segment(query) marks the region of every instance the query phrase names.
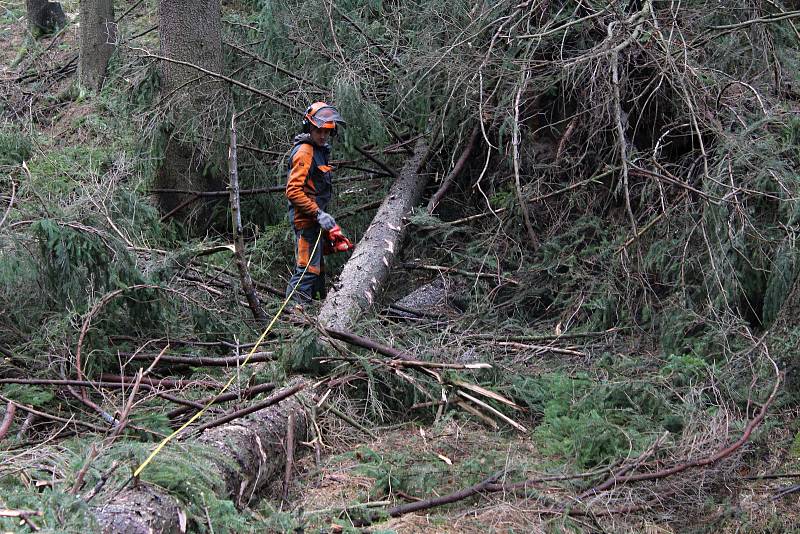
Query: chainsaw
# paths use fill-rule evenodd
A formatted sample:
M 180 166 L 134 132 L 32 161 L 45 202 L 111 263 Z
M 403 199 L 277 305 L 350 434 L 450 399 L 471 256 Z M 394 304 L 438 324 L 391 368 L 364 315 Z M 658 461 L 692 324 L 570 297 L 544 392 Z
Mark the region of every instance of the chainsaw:
M 347 252 L 354 250 L 355 246 L 347 237 L 343 235 L 341 228 L 336 224 L 332 229 L 328 231 L 328 239 L 330 247 L 327 247 L 326 253 Z

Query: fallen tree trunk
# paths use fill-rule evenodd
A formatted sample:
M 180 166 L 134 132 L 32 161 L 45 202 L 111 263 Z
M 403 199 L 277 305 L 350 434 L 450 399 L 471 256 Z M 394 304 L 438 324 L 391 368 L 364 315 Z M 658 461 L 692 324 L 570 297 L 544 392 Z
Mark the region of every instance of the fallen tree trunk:
M 428 150 L 428 146 L 423 137 L 416 144 L 413 155 L 406 162 L 373 220 L 341 274 L 339 289 L 329 294 L 319 313 L 319 322 L 326 327 L 341 330 L 351 330 L 353 324 L 378 296 L 389 273 L 405 233 L 403 219 L 418 202 L 428 178 L 418 173 Z
M 206 468 L 207 473 L 221 481 L 225 491 L 219 497 L 231 499 L 238 507 L 246 504 L 247 499 L 273 481 L 281 478 L 284 473 L 286 458 L 284 442 L 288 429 L 288 418 L 292 416 L 295 441 L 305 440 L 307 431 L 305 410 L 301 401 L 296 395 L 281 401 L 287 390 L 297 390 L 305 386 L 305 382 L 299 382 L 272 396 L 280 403 L 204 432 L 195 442 L 217 452 Z M 144 483 L 130 486 L 117 495 L 111 503 L 99 508 L 95 515 L 104 533 L 135 534 L 185 532 L 185 517 L 181 519 L 183 505 L 160 488 Z

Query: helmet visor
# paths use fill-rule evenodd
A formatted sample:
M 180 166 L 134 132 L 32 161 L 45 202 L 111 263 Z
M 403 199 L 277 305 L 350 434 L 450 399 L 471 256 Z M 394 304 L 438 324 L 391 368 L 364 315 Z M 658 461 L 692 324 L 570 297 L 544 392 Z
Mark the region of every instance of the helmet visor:
M 346 125 L 337 109 L 331 106 L 325 106 L 316 111 L 309 119 L 312 124 L 318 128 L 326 128 L 335 129 L 338 124 Z

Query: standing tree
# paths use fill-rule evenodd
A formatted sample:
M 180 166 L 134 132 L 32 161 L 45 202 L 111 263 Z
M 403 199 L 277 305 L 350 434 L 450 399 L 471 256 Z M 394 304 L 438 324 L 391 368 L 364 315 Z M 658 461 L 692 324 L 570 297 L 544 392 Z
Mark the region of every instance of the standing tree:
M 189 65 L 193 65 L 214 73 L 221 73 L 223 64 L 221 33 L 221 0 L 199 0 L 195 2 L 185 2 L 177 0 L 159 0 L 161 54 L 165 59 L 162 63 L 162 95 L 171 102 L 172 122 L 163 161 L 156 177 L 156 186 L 160 189 L 206 190 L 220 188 L 223 183 L 218 163 L 222 161 L 217 143 L 223 134 L 227 100 L 226 87 L 216 79 Z M 167 192 L 160 194 L 159 200 L 163 210 L 172 211 L 180 208 L 186 200 L 186 195 Z
M 106 74 L 106 70 L 109 60 L 115 49 L 116 35 L 116 24 L 114 20 L 113 0 L 80 0 L 80 41 L 79 82 L 82 86 L 97 92 L 102 86 Z
M 30 32 L 36 37 L 51 33 L 62 27 L 66 24 L 66 17 L 60 3 L 46 0 L 26 0 L 26 8 Z

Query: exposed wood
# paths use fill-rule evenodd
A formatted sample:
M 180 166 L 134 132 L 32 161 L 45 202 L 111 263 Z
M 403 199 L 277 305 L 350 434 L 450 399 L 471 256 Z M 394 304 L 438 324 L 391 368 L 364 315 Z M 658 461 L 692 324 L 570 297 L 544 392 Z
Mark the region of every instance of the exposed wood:
M 286 457 L 284 446 L 284 440 L 288 430 L 288 419 L 291 414 L 295 423 L 295 440 L 306 440 L 306 420 L 304 407 L 300 398 L 286 393 L 290 391 L 298 392 L 308 385 L 302 381 L 287 388 L 273 398 L 283 397 L 282 403 L 276 400 L 270 408 L 258 410 L 246 416 L 204 431 L 194 442 L 214 452 L 206 466 L 207 475 L 220 481 L 221 491 L 219 497 L 229 499 L 239 506 L 245 506 L 251 497 L 284 473 Z M 96 510 L 95 515 L 104 533 L 112 534 L 148 534 L 154 532 L 174 533 L 180 531 L 179 514 L 183 513 L 181 502 L 159 488 L 140 481 L 127 487 L 108 504 Z M 157 468 L 158 457 L 148 469 Z
M 16 405 L 12 402 L 8 402 L 2 423 L 0 423 L 0 441 L 4 439 L 10 428 L 13 422 L 14 417 L 16 410 Z
M 349 330 L 353 323 L 377 298 L 388 276 L 405 234 L 406 226 L 403 219 L 418 202 L 428 178 L 418 172 L 428 151 L 428 145 L 424 139 L 420 139 L 415 146 L 414 155 L 406 161 L 397 180 L 392 186 L 387 196 L 345 267 L 340 277 L 340 289 L 330 292 L 319 313 L 319 322 L 327 327 L 343 330 Z

